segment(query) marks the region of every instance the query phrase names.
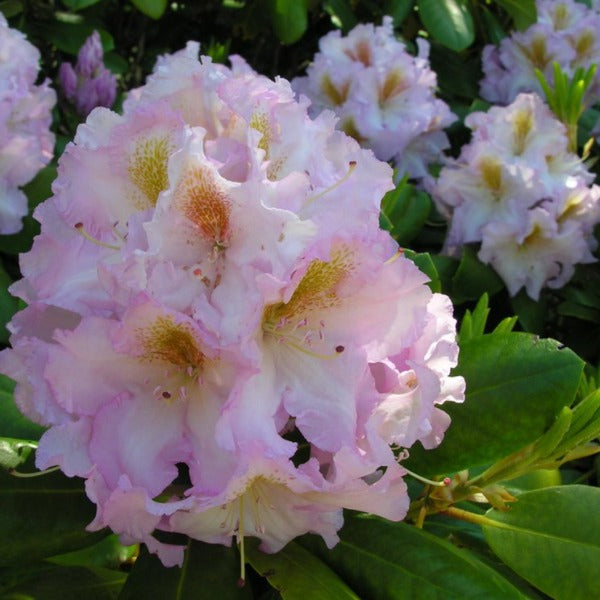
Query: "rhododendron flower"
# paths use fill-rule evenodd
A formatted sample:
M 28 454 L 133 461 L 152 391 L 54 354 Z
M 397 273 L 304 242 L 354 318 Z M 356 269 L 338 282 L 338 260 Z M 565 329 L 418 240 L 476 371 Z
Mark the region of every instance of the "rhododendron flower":
M 310 119 L 306 100 L 297 103 L 288 81 L 262 78 L 237 57 L 231 69 L 196 57 L 198 45 L 190 42 L 184 51 L 160 59 L 148 82 L 126 100 L 123 116 L 96 107 L 61 157 L 53 196 L 35 211 L 43 230 L 21 262 L 24 278 L 11 289 L 29 304 L 10 324 L 12 348 L 0 354 L 0 369 L 17 380 L 15 399 L 24 414 L 49 427 L 40 440 L 35 461 L 40 469 L 58 465 L 67 475 L 85 478 L 87 495 L 98 506 L 91 530 L 109 527 L 126 543 L 143 542 L 167 565 L 182 563 L 183 547 L 159 542 L 154 531 L 179 532 L 207 542 L 228 544 L 249 535 L 260 538 L 264 551 L 274 552 L 298 535 L 314 531 L 332 546 L 343 523 L 343 507 L 364 510 L 398 521 L 406 514 L 408 502 L 403 469 L 391 445 L 407 448 L 419 440 L 426 448 L 439 444 L 450 421 L 440 405 L 464 399 L 464 380 L 449 375 L 458 353 L 450 300 L 430 291 L 426 278 L 378 225 L 380 199 L 393 185 L 391 168 L 338 130 L 331 112 Z
M 464 123 L 473 130 L 471 142 L 462 148 L 460 156 L 443 168 L 431 191 L 440 211 L 451 219 L 445 249 L 450 254 L 458 253 L 462 246 L 469 243 L 482 243 L 478 256 L 483 262 L 491 264 L 504 280 L 511 295 L 515 295 L 523 286 L 532 298 L 537 299 L 543 287 L 559 288 L 572 277 L 575 264 L 593 262 L 592 252 L 596 246 L 592 228 L 600 221 L 600 187 L 589 184 L 595 179 L 575 154 L 569 152 L 566 130 L 536 94 L 521 94 L 508 107 L 493 107 L 487 113 L 479 112 L 469 114 Z
M 18 232 L 22 226 L 22 217 L 27 214 L 27 198 L 19 188 L 30 181 L 53 158 L 54 136 L 49 128 L 51 123 L 51 111 L 56 101 L 56 97 L 47 80 L 40 85 L 34 85 L 38 75 L 40 54 L 36 48 L 26 40 L 22 33 L 9 27 L 4 17 L 0 12 L 0 235 Z
M 116 77 L 105 67 L 103 51 L 100 36 L 95 30 L 87 39 L 79 50 L 78 57 L 75 67 L 69 63 L 61 63 L 59 70 L 59 81 L 64 95 L 75 107 L 78 113 L 83 117 L 87 117 L 93 108 L 100 106 L 111 107 L 115 101 L 117 85 Z
M 501 41 L 499 46 L 488 45 L 484 47 L 482 65 L 484 76 L 480 84 L 482 97 L 493 103 L 509 104 L 521 92 L 536 92 L 542 96 L 543 92 L 535 74 L 535 69 L 539 69 L 548 82 L 553 82 L 553 63 L 557 62 L 568 76 L 573 76 L 577 68 L 582 67 L 587 70 L 590 66 L 600 62 L 600 13 L 597 7 L 588 8 L 584 3 L 573 0 L 536 0 L 537 22 L 522 32 L 515 32 Z M 600 99 L 600 74 L 597 74 L 586 94 L 593 101 Z
M 403 43 L 395 39 L 392 17 L 384 17 L 382 26 L 375 27 L 371 24 L 358 25 L 343 38 L 339 31 L 329 33 L 320 40 L 319 49 L 307 71 L 307 76 L 294 79 L 291 84 L 299 94 L 305 94 L 313 103 L 310 110 L 313 115 L 326 108 L 333 110 L 339 118 L 338 127 L 358 140 L 364 147 L 371 148 L 379 159 L 394 162 L 400 176 L 422 177 L 426 175 L 428 165 L 439 160 L 441 153 L 449 144 L 444 129 L 456 120 L 446 103 L 435 97 L 436 75 L 429 67 L 429 46 L 426 40 L 418 39 L 418 56 L 409 55 Z

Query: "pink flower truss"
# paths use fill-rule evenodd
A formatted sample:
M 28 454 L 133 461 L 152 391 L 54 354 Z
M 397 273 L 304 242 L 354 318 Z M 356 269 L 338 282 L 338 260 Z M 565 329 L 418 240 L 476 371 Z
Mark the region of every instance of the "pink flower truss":
M 191 42 L 184 51 L 161 59 L 147 83 L 129 96 L 122 116 L 100 107 L 92 112 L 62 156 L 52 198 L 36 209 L 43 230 L 21 262 L 24 278 L 11 289 L 29 304 L 12 322 L 12 348 L 0 354 L 0 368 L 17 381 L 15 400 L 25 414 L 48 427 L 35 456 L 39 469 L 58 464 L 67 475 L 85 477 L 87 493 L 98 509 L 90 530 L 111 527 L 127 543 L 142 541 L 168 565 L 182 563 L 183 547 L 161 543 L 152 535 L 155 530 L 178 532 L 206 542 L 230 544 L 233 536 L 257 536 L 266 552 L 275 552 L 296 536 L 310 531 L 321 535 L 329 546 L 336 543 L 344 506 L 400 520 L 409 506 L 403 470 L 390 446 L 438 445 L 450 420 L 439 406 L 464 399 L 464 380 L 449 375 L 458 358 L 450 300 L 429 290 L 426 278 L 378 226 L 379 199 L 392 187 L 392 169 L 335 128 L 331 112 L 310 119 L 306 101 L 297 102 L 288 81 L 259 77 L 238 57 L 232 69 L 197 58 L 198 46 Z
M 549 82 L 553 82 L 553 62 L 558 62 L 565 73 L 572 76 L 578 67 L 588 68 L 593 64 L 600 64 L 600 9 L 594 7 L 590 8 L 575 0 L 536 0 L 538 21 L 523 32 L 516 32 L 501 41 L 499 46 L 488 45 L 484 48 L 482 65 L 484 76 L 480 84 L 482 97 L 493 103 L 510 104 L 520 92 L 543 93 L 535 74 L 535 68 L 539 69 Z M 597 73 L 587 93 L 592 102 L 600 99 L 600 73 Z
M 105 67 L 103 59 L 103 51 L 100 36 L 96 30 L 87 39 L 80 49 L 75 67 L 69 63 L 61 63 L 59 70 L 59 81 L 65 97 L 73 104 L 80 115 L 86 118 L 93 108 L 100 106 L 111 108 L 116 98 L 117 84 L 116 77 Z
M 460 156 L 443 168 L 437 181 L 431 190 L 438 208 L 451 220 L 445 250 L 451 254 L 456 254 L 465 243 L 481 243 L 478 257 L 485 263 L 491 264 L 504 280 L 511 295 L 515 295 L 523 286 L 530 297 L 537 300 L 543 287 L 557 288 L 563 286 L 572 276 L 575 264 L 595 261 L 592 252 L 596 247 L 592 229 L 600 220 L 600 186 L 590 185 L 594 179 L 575 154 L 569 152 L 566 130 L 536 94 L 521 94 L 508 107 L 493 107 L 487 113 L 477 112 L 466 117 L 465 124 L 473 130 L 471 142 L 462 148 Z
M 4 17 L 0 12 L 0 234 L 18 233 L 22 226 L 22 217 L 27 214 L 27 198 L 19 188 L 30 181 L 53 158 L 54 136 L 50 130 L 51 112 L 57 97 L 47 81 L 38 86 L 34 85 L 38 75 L 40 54 L 37 49 L 25 39 L 22 33 L 9 27 Z
M 418 53 L 416 57 L 408 54 L 403 43 L 395 39 L 391 17 L 385 17 L 382 26 L 375 27 L 371 24 L 359 24 L 344 38 L 338 30 L 323 37 L 319 44 L 320 50 L 307 70 L 307 76 L 294 79 L 291 84 L 297 92 L 306 95 L 313 104 L 309 111 L 314 115 L 324 109 L 332 109 L 339 118 L 338 127 L 358 140 L 363 147 L 371 148 L 380 160 L 393 160 L 401 175 L 408 174 L 412 177 L 426 176 L 428 165 L 438 160 L 442 151 L 450 144 L 443 130 L 454 121 L 455 117 L 443 101 L 435 97 L 436 75 L 428 65 L 429 44 L 423 39 L 418 39 Z

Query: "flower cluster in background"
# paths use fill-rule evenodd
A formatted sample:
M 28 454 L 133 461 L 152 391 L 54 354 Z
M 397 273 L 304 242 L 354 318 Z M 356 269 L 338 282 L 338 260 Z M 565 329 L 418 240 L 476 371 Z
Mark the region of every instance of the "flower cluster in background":
M 456 119 L 447 104 L 435 96 L 436 74 L 430 69 L 428 60 L 429 46 L 425 39 L 417 39 L 418 55 L 414 57 L 407 52 L 404 44 L 395 38 L 391 17 L 385 17 L 382 26 L 367 24 L 358 25 L 344 38 L 339 31 L 330 32 L 319 41 L 320 50 L 307 70 L 307 76 L 294 79 L 292 85 L 297 93 L 306 95 L 312 101 L 311 114 L 315 115 L 323 109 L 332 109 L 339 118 L 338 128 L 355 138 L 363 147 L 371 148 L 380 160 L 393 161 L 400 178 L 406 174 L 414 178 L 425 177 L 428 172 L 428 165 L 439 161 L 441 153 L 449 144 L 444 129 Z
M 536 94 L 521 94 L 508 107 L 493 107 L 487 112 L 474 112 L 464 122 L 473 132 L 471 142 L 462 148 L 460 156 L 444 167 L 431 191 L 440 211 L 451 219 L 446 244 L 446 251 L 454 255 L 464 244 L 481 243 L 478 256 L 482 262 L 491 264 L 504 280 L 511 295 L 515 295 L 524 286 L 530 298 L 537 299 L 543 287 L 559 288 L 569 280 L 576 264 L 595 261 L 591 253 L 596 247 L 593 228 L 600 220 L 600 187 L 592 184 L 595 176 L 587 170 L 577 155 L 568 151 L 566 130 Z
M 18 232 L 22 227 L 22 217 L 28 213 L 27 198 L 19 188 L 29 182 L 52 159 L 54 147 L 54 135 L 50 130 L 51 112 L 57 97 L 47 81 L 39 85 L 34 85 L 38 75 L 40 54 L 36 48 L 26 40 L 22 33 L 9 27 L 4 17 L 0 12 L 0 235 Z
M 578 67 L 588 68 L 592 65 L 600 63 L 600 8 L 589 8 L 584 4 L 575 0 L 536 0 L 538 21 L 523 32 L 515 32 L 510 36 L 503 39 L 499 46 L 488 45 L 483 48 L 482 65 L 484 76 L 480 84 L 482 98 L 494 103 L 509 104 L 522 92 L 535 92 L 542 95 L 542 90 L 534 71 L 538 68 L 549 82 L 553 82 L 553 63 L 558 62 L 561 68 L 567 75 L 572 76 Z M 588 96 L 594 102 L 600 99 L 600 72 L 588 90 Z
M 183 533 L 203 541 L 228 544 L 246 535 L 260 537 L 264 551 L 275 552 L 296 536 L 310 531 L 320 534 L 329 546 L 336 543 L 344 506 L 398 520 L 404 517 L 409 501 L 401 467 L 392 447 L 406 449 L 419 440 L 427 449 L 438 445 L 450 420 L 439 404 L 464 400 L 464 379 L 449 376 L 458 354 L 450 299 L 429 289 L 426 278 L 378 225 L 380 199 L 392 186 L 392 169 L 338 130 L 331 111 L 310 119 L 307 99 L 297 102 L 287 80 L 259 77 L 238 57 L 230 68 L 197 58 L 198 46 L 191 42 L 184 51 L 160 60 L 153 75 L 127 99 L 122 116 L 103 108 L 94 109 L 60 159 L 54 195 L 35 211 L 43 231 L 20 261 L 24 278 L 11 289 L 29 305 L 12 320 L 11 347 L 0 355 L 0 369 L 18 382 L 14 398 L 25 415 L 49 428 L 40 440 L 35 460 L 39 469 L 57 465 L 68 475 L 86 478 L 86 492 L 98 507 L 91 529 L 112 528 L 126 544 L 141 540 L 168 565 L 182 562 L 183 547 L 162 543 L 152 535 L 155 529 Z
M 74 105 L 77 112 L 84 118 L 96 107 L 112 107 L 116 97 L 117 84 L 116 77 L 105 66 L 103 60 L 104 55 L 99 33 L 95 30 L 81 47 L 74 68 L 71 63 L 61 63 L 59 70 L 59 82 L 65 98 Z

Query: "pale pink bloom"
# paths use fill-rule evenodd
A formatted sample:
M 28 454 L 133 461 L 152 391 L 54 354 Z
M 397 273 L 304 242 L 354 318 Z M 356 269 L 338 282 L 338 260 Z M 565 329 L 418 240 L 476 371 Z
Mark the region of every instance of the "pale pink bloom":
M 458 353 L 449 303 L 431 294 L 426 278 L 377 224 L 382 194 L 393 187 L 391 168 L 336 129 L 332 112 L 310 119 L 306 100 L 297 103 L 288 82 L 257 76 L 238 58 L 231 69 L 196 57 L 197 44 L 161 60 L 148 82 L 127 100 L 123 116 L 96 107 L 61 158 L 53 196 L 35 210 L 43 231 L 20 263 L 24 278 L 10 289 L 30 305 L 11 322 L 13 348 L 0 353 L 0 368 L 17 381 L 15 396 L 23 411 L 49 428 L 38 444 L 37 465 L 42 468 L 58 465 L 67 475 L 86 478 L 86 491 L 99 512 L 89 528 L 111 527 L 125 543 L 142 542 L 167 565 L 182 563 L 182 548 L 159 543 L 153 530 L 182 532 L 204 541 L 230 543 L 232 536 L 256 535 L 267 551 L 275 551 L 296 536 L 312 530 L 334 545 L 345 507 L 400 520 L 409 503 L 402 471 L 389 444 L 400 441 L 438 445 L 449 419 L 436 407 L 447 400 L 463 400 L 462 379 L 448 376 Z M 387 407 L 410 378 L 414 418 L 408 423 Z M 396 382 L 387 387 L 378 380 L 376 364 L 386 365 Z
M 38 86 L 34 85 L 38 73 L 40 56 L 38 50 L 26 40 L 22 33 L 9 27 L 4 16 L 0 13 L 0 234 L 16 233 L 22 228 L 22 216 L 27 215 L 27 199 L 19 187 L 31 181 L 41 168 L 48 164 L 53 155 L 54 135 L 50 130 L 52 109 L 56 101 L 56 94 L 49 86 L 48 79 Z
M 490 263 L 505 281 L 511 295 L 515 295 L 523 286 L 530 297 L 537 301 L 542 287 L 560 288 L 572 277 L 575 263 L 587 263 L 596 260 L 591 254 L 578 224 L 573 221 L 559 223 L 543 208 L 535 208 L 529 212 L 529 219 L 524 222 L 519 214 L 514 219 L 490 224 L 485 228 L 482 245 L 478 256 L 485 263 Z
M 593 229 L 600 220 L 599 195 L 596 186 L 588 187 L 594 179 L 577 155 L 569 151 L 565 129 L 536 94 L 521 94 L 507 107 L 492 107 L 489 111 L 472 113 L 464 121 L 473 131 L 471 142 L 463 147 L 459 158 L 448 161 L 435 183 L 428 186 L 439 209 L 450 221 L 445 247 L 447 254 L 459 255 L 463 244 L 481 242 L 480 259 L 495 266 L 513 296 L 524 285 L 530 296 L 537 298 L 542 287 L 561 287 L 571 277 L 575 263 L 593 261 L 591 252 L 596 246 Z M 536 270 L 533 266 L 536 260 L 545 265 Z
M 598 33 L 600 25 L 600 14 L 598 8 L 589 8 L 582 3 L 575 0 L 536 0 L 538 18 L 536 23 L 523 32 L 515 32 L 509 37 L 503 39 L 497 47 L 490 45 L 484 47 L 482 65 L 485 76 L 480 83 L 482 97 L 491 102 L 509 104 L 519 93 L 528 92 L 543 93 L 535 75 L 535 68 L 539 69 L 551 86 L 553 82 L 553 62 L 558 62 L 561 68 L 567 75 L 572 76 L 578 67 L 586 69 L 600 61 L 600 37 Z M 600 96 L 600 79 L 597 73 L 587 94 L 590 101 L 596 101 Z
M 448 140 L 443 130 L 456 119 L 447 105 L 435 97 L 436 75 L 429 67 L 429 45 L 424 39 L 418 40 L 418 56 L 411 56 L 405 49 L 405 45 L 395 38 L 391 17 L 384 17 L 383 24 L 378 27 L 368 24 L 359 24 L 343 38 L 339 31 L 330 32 L 319 41 L 320 50 L 307 70 L 307 76 L 294 79 L 292 83 L 296 92 L 307 96 L 312 101 L 311 114 L 315 115 L 324 109 L 332 109 L 339 118 L 338 127 L 358 140 L 363 147 L 371 148 L 379 159 L 387 161 L 392 160 L 399 171 L 399 177 L 407 173 L 413 177 L 426 176 L 428 165 L 439 160 L 442 150 L 448 147 Z

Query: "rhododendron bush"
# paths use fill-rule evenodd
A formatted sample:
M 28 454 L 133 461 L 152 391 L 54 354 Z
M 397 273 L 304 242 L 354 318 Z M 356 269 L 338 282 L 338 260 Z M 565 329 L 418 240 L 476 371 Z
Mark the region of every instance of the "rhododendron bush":
M 5 91 L 7 141 L 0 149 L 7 185 L 0 213 L 25 218 L 0 235 L 2 344 L 0 355 L 0 590 L 6 598 L 96 597 L 101 598 L 584 598 L 600 596 L 594 565 L 600 557 L 599 477 L 600 392 L 597 150 L 595 2 L 465 2 L 461 0 L 310 3 L 261 0 L 185 3 L 64 0 L 60 3 L 0 3 L 0 85 Z

